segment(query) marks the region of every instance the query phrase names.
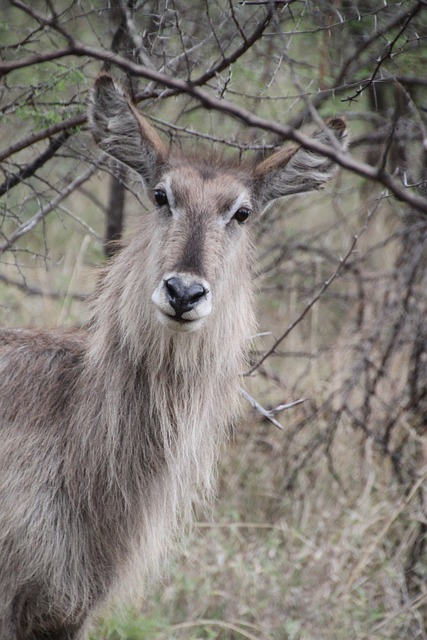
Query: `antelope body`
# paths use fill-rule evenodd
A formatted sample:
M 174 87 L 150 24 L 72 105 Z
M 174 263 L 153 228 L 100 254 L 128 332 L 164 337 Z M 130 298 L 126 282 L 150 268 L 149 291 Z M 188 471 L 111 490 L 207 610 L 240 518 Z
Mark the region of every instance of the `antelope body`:
M 281 150 L 253 166 L 228 166 L 215 160 L 186 158 L 168 152 L 156 133 L 106 74 L 96 82 L 91 113 L 92 132 L 101 149 L 139 173 L 155 206 L 141 221 L 137 232 L 103 272 L 94 300 L 92 318 L 85 330 L 0 330 L 0 640 L 74 640 L 86 637 L 87 623 L 112 594 L 136 592 L 145 575 L 157 567 L 180 524 L 190 518 L 193 505 L 204 501 L 212 492 L 219 447 L 237 411 L 238 385 L 246 344 L 255 329 L 251 280 L 251 226 L 270 202 L 284 195 L 316 189 L 334 173 L 332 161 L 302 149 Z M 332 145 L 330 129 L 342 144 L 346 132 L 343 121 L 335 118 L 317 138 Z

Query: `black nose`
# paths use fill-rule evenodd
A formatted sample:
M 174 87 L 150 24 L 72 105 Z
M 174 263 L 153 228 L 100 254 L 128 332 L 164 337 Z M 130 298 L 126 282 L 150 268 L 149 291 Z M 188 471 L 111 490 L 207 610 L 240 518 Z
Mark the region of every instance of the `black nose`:
M 175 311 L 176 315 L 180 317 L 184 313 L 192 310 L 207 293 L 207 289 L 199 283 L 193 283 L 186 285 L 179 277 L 173 277 L 164 282 L 165 284 L 168 301 Z

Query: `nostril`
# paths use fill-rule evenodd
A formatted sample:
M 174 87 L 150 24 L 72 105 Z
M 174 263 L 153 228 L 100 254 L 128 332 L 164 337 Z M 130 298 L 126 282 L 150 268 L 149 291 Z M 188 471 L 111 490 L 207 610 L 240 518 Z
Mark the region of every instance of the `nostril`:
M 189 286 L 187 294 L 189 301 L 196 302 L 206 295 L 207 291 L 201 284 L 196 283 Z
M 178 298 L 182 295 L 183 289 L 183 284 L 181 280 L 175 277 L 165 281 L 165 286 L 169 296 L 173 299 Z

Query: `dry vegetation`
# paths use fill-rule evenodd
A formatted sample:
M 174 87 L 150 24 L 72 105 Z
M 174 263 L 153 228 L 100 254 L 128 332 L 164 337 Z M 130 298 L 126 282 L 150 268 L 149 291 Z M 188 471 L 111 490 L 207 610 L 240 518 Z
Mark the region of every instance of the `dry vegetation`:
M 114 613 L 101 623 L 93 638 L 109 640 L 166 639 L 388 640 L 427 638 L 427 308 L 426 69 L 427 5 L 423 2 L 308 2 L 255 3 L 184 1 L 114 2 L 115 11 L 98 1 L 2 2 L 1 72 L 0 322 L 8 326 L 73 324 L 85 322 L 85 296 L 94 285 L 93 267 L 102 263 L 105 217 L 111 221 L 110 174 L 127 183 L 125 218 L 128 229 L 147 213 L 137 182 L 98 156 L 85 129 L 84 107 L 93 78 L 115 50 L 113 72 L 131 87 L 146 115 L 178 145 L 201 144 L 248 157 L 278 143 L 277 132 L 247 126 L 247 112 L 275 123 L 312 128 L 322 118 L 341 113 L 347 116 L 352 139 L 350 154 L 354 163 L 320 194 L 287 200 L 268 212 L 257 230 L 259 335 L 254 338 L 244 385 L 259 408 L 242 399 L 243 415 L 221 460 L 219 499 L 209 514 L 196 514 L 197 523 L 138 611 Z M 222 97 L 241 110 L 241 121 L 202 107 Z M 204 92 L 197 100 L 175 82 L 189 79 Z M 47 63 L 42 57 L 68 46 L 71 51 Z M 302 399 L 288 410 L 279 406 Z

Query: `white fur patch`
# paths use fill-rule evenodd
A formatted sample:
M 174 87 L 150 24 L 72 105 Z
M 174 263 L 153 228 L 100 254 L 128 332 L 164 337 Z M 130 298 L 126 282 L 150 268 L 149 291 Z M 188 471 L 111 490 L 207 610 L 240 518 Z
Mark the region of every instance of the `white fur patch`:
M 212 299 L 211 288 L 208 282 L 201 278 L 196 278 L 193 274 L 171 272 L 164 275 L 162 279 L 153 292 L 151 299 L 157 308 L 157 317 L 162 324 L 175 331 L 182 332 L 188 332 L 198 330 L 204 323 L 205 318 L 212 312 Z M 181 317 L 176 317 L 175 311 L 171 305 L 167 296 L 167 290 L 165 284 L 170 278 L 178 278 L 187 286 L 196 283 L 200 285 L 206 290 L 206 294 L 194 308 L 187 312 L 183 313 Z
M 243 207 L 248 208 L 250 211 L 252 208 L 250 201 L 249 195 L 246 191 L 242 191 L 236 199 L 231 207 L 221 216 L 220 221 L 221 226 L 226 226 L 231 220 L 238 210 Z

